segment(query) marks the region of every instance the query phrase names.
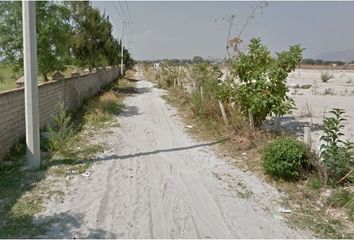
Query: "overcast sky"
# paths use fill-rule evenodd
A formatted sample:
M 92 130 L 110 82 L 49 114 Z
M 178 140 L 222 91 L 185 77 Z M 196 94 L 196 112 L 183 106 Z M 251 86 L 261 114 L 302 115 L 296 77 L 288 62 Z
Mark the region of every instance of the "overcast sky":
M 130 46 L 135 59 L 190 58 L 195 56 L 224 58 L 227 54 L 225 48 L 228 25 L 222 18 L 235 14 L 242 24 L 251 11 L 252 2 L 133 2 L 129 1 L 128 6 L 133 22 L 133 32 Z M 269 6 L 263 9 L 263 13 L 258 11 L 255 18 L 248 26 L 243 37 L 245 41 L 252 37 L 260 37 L 265 44 L 273 51 L 286 50 L 289 45 L 300 44 L 305 48 L 304 57 L 314 57 L 328 51 L 354 50 L 354 2 L 270 2 Z M 117 9 L 122 16 L 121 7 L 127 16 L 129 15 L 125 2 L 120 3 L 104 1 L 102 2 L 93 2 L 93 6 L 97 7 L 108 14 L 114 27 L 114 35 L 120 37 L 122 31 L 121 17 L 116 13 Z

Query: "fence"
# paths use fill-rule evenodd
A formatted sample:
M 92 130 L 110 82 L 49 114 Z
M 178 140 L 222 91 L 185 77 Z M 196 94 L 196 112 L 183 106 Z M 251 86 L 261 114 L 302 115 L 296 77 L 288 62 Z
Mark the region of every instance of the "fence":
M 76 77 L 68 78 L 56 81 L 52 81 L 45 83 L 39 85 L 39 104 L 40 126 L 41 128 L 50 122 L 52 116 L 58 113 L 58 104 L 61 100 L 69 110 L 74 110 L 80 107 L 84 99 L 95 94 L 105 85 L 116 79 L 120 76 L 120 72 L 119 68 L 113 68 L 109 70 L 100 71 Z M 9 151 L 12 145 L 25 135 L 25 120 L 24 97 L 24 91 L 23 87 L 18 89 L 12 90 L 0 93 L 0 162 Z

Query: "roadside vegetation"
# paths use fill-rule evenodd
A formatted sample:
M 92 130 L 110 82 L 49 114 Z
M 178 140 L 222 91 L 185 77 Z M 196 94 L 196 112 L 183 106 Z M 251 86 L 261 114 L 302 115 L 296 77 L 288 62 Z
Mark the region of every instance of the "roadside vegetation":
M 287 93 L 286 80 L 289 73 L 293 71 L 301 61 L 302 48 L 298 45 L 290 47 L 288 51 L 280 52 L 274 58 L 259 39 L 252 39 L 246 52 L 238 52 L 237 56 L 231 59 L 229 64 L 223 65 L 204 62 L 196 64 L 182 65 L 164 61 L 158 69 L 144 63 L 145 77 L 156 83 L 157 87 L 167 89 L 169 93 L 165 97 L 168 102 L 179 109 L 191 132 L 202 138 L 217 140 L 226 140 L 221 147 L 222 154 L 233 157 L 235 165 L 245 170 L 253 171 L 282 191 L 287 193 L 283 203 L 291 210 L 287 215 L 289 222 L 307 229 L 311 230 L 320 237 L 339 238 L 350 238 L 354 236 L 354 178 L 353 143 L 341 141 L 342 134 L 341 130 L 344 126 L 343 110 L 334 108 L 331 112 L 332 116 L 325 118 L 323 122 L 324 135 L 320 138 L 323 144 L 320 153 L 315 153 L 304 143 L 281 129 L 269 130 L 262 128 L 265 120 L 273 116 L 282 116 L 290 112 L 294 106 L 294 102 Z
M 73 177 L 86 173 L 93 162 L 95 154 L 104 150 L 104 146 L 94 143 L 95 133 L 108 127 L 119 124 L 117 116 L 123 109 L 124 90 L 133 87 L 135 83 L 128 79 L 134 72 L 129 70 L 126 78 L 120 79 L 106 86 L 102 93 L 86 100 L 82 107 L 77 112 L 68 112 L 62 103 L 58 103 L 59 114 L 53 117 L 53 123 L 41 130 L 41 141 L 42 163 L 39 171 L 28 171 L 24 168 L 26 147 L 24 140 L 14 145 L 9 153 L 0 165 L 0 238 L 8 238 L 19 237 L 32 238 L 44 232 L 47 225 L 56 219 L 36 219 L 37 214 L 44 210 L 44 203 L 53 198 L 59 201 L 64 194 L 63 190 Z

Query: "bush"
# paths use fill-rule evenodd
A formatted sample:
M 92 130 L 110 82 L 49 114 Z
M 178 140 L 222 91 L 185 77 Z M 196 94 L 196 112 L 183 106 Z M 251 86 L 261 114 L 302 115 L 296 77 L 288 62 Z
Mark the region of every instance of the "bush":
M 272 176 L 277 178 L 281 178 L 285 180 L 291 180 L 295 181 L 300 179 L 309 168 L 310 166 L 311 153 L 309 148 L 303 143 L 293 138 L 287 137 L 280 137 L 271 143 L 264 149 L 262 157 L 262 161 L 263 167 L 266 173 Z
M 333 75 L 328 72 L 322 72 L 321 74 L 321 78 L 322 82 L 325 82 L 323 83 L 327 82 L 334 77 Z

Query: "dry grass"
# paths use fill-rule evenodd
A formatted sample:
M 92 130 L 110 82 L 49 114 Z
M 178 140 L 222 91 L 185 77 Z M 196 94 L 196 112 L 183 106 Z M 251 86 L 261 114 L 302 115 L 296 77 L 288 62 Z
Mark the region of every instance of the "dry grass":
M 145 66 L 143 70 L 144 70 L 144 75 L 145 79 L 150 81 L 156 83 L 157 79 L 157 76 L 158 74 L 155 68 L 150 66 Z
M 225 152 L 232 153 L 236 156 L 241 154 L 245 151 L 250 151 L 255 154 L 267 143 L 272 139 L 272 134 L 264 131 L 257 131 L 251 134 L 247 120 L 243 118 L 241 114 L 235 109 L 232 110 L 230 106 L 225 105 L 228 121 L 228 127 L 225 126 L 222 118 L 220 109 L 217 103 L 212 104 L 212 103 L 205 104 L 205 110 L 206 114 L 196 115 L 189 101 L 190 101 L 188 95 L 183 91 L 179 89 L 170 89 L 168 95 L 164 97 L 170 104 L 175 106 L 180 110 L 182 119 L 189 125 L 193 125 L 193 128 L 189 130 L 195 136 L 200 138 L 209 140 L 222 139 L 226 140 L 222 146 Z M 249 161 L 247 163 L 248 167 L 255 165 Z
M 84 111 L 85 111 L 84 117 L 85 123 L 89 128 L 100 128 L 106 126 L 110 126 L 114 120 L 114 116 L 118 114 L 122 111 L 123 107 L 120 96 L 115 92 L 109 91 L 96 98 L 92 99 L 88 101 Z
M 225 106 L 228 117 L 229 127 L 225 126 L 221 117 L 220 110 L 212 104 L 208 104 L 208 110 L 215 112 L 210 115 L 196 115 L 191 107 L 189 95 L 179 89 L 172 88 L 164 98 L 172 105 L 178 108 L 182 120 L 188 125 L 194 126 L 189 131 L 194 137 L 205 140 L 225 140 L 222 144 L 218 145 L 218 150 L 221 155 L 230 157 L 234 159 L 233 164 L 243 170 L 252 172 L 287 195 L 283 200 L 285 205 L 293 211 L 286 216 L 289 223 L 304 229 L 309 229 L 320 237 L 333 238 L 352 238 L 354 235 L 354 225 L 353 223 L 354 205 L 353 201 L 348 201 L 344 204 L 340 205 L 336 204 L 329 204 L 329 200 L 338 189 L 331 190 L 325 189 L 321 181 L 315 173 L 306 181 L 292 182 L 287 182 L 280 180 L 275 180 L 264 174 L 261 162 L 261 154 L 264 147 L 278 135 L 287 135 L 287 132 L 269 132 L 262 130 L 250 133 L 247 120 L 241 118 L 239 112 L 229 106 Z M 325 191 L 331 191 L 331 194 L 324 198 Z M 347 194 L 335 199 L 348 198 Z M 354 196 L 353 188 L 349 196 Z M 308 113 L 312 112 L 308 109 Z

